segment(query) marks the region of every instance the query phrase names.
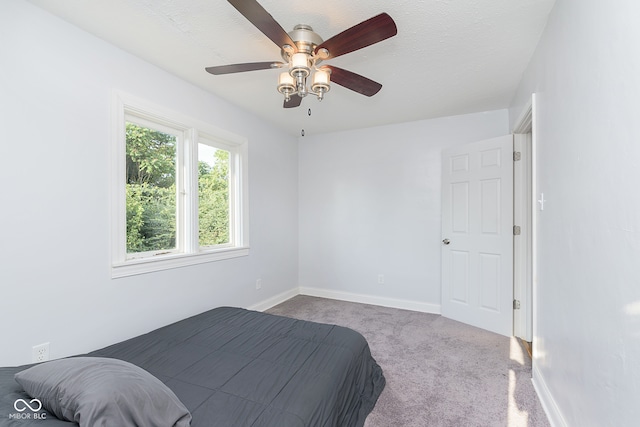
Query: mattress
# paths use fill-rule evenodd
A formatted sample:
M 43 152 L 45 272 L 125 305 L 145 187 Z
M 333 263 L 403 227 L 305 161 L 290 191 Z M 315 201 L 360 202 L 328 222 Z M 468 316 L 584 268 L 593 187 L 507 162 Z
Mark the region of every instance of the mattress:
M 88 354 L 83 356 L 114 358 L 129 362 L 146 370 L 170 388 L 191 413 L 193 427 L 231 427 L 248 426 L 259 427 L 363 426 L 386 383 L 381 369 L 372 356 L 368 344 L 362 335 L 348 328 L 299 320 L 231 307 L 221 307 Z M 19 398 L 28 401 L 29 397 L 15 381 L 13 375 L 28 366 L 0 368 L 0 426 L 31 426 L 50 427 L 75 425 L 48 414 L 40 419 L 16 419 L 14 404 Z

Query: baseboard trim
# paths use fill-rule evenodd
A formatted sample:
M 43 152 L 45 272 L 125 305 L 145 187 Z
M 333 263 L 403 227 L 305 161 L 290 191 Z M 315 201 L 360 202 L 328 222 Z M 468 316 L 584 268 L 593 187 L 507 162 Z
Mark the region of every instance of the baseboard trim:
M 265 311 L 293 297 L 299 294 L 299 288 L 295 288 L 279 294 L 260 302 L 253 305 L 246 309 L 257 311 Z
M 374 305 L 435 314 L 441 314 L 441 306 L 438 304 L 425 303 L 407 300 L 382 297 L 331 290 L 318 288 L 300 287 L 298 294 L 318 297 Z
M 414 311 L 435 314 L 441 314 L 441 306 L 437 304 L 424 303 L 408 300 L 389 298 L 339 291 L 318 288 L 302 287 L 298 287 L 284 292 L 250 306 L 246 309 L 258 311 L 265 311 L 297 295 L 304 295 L 367 304 Z
M 563 417 L 555 400 L 549 390 L 540 372 L 537 368 L 534 362 L 532 369 L 532 382 L 535 390 L 540 400 L 541 404 L 549 422 L 552 427 L 566 427 L 568 426 Z

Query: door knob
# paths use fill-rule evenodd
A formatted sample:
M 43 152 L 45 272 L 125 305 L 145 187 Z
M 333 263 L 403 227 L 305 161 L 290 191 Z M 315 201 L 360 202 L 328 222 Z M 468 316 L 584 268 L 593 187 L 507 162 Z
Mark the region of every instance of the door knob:
M 445 245 L 449 245 L 450 244 L 450 240 L 449 239 L 445 239 L 441 242 Z

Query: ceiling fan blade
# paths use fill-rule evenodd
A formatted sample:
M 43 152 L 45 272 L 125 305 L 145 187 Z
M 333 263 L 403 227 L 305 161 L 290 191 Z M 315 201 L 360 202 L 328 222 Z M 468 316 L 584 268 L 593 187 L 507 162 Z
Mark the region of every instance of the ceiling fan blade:
M 279 62 L 272 62 L 264 62 L 246 63 L 234 64 L 219 66 L 206 67 L 205 70 L 210 73 L 215 75 L 219 75 L 251 71 L 275 68 L 279 68 L 286 64 L 285 63 Z
M 255 0 L 227 0 L 233 6 L 248 20 L 278 46 L 281 48 L 286 45 L 290 46 L 293 52 L 297 52 L 297 47 L 289 35 L 271 15 Z
M 358 50 L 396 35 L 397 31 L 396 25 L 392 18 L 386 13 L 383 13 L 360 23 L 340 33 L 325 41 L 314 50 L 316 54 L 322 49 L 326 49 L 329 55 L 326 59 L 334 58 L 338 56 Z
M 301 105 L 302 99 L 299 95 L 295 94 L 290 97 L 289 101 L 285 101 L 283 105 L 283 108 L 293 108 L 297 107 Z
M 379 92 L 383 85 L 363 76 L 347 70 L 333 66 L 326 65 L 321 67 L 323 69 L 329 69 L 331 72 L 330 78 L 331 82 L 335 83 L 363 95 L 370 97 Z

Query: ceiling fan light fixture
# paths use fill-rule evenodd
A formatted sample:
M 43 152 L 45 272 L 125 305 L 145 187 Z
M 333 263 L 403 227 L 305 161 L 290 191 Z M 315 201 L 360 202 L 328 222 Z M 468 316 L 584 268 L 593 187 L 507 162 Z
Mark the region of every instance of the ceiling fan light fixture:
M 293 77 L 287 72 L 282 72 L 279 76 L 277 90 L 281 93 L 287 98 L 296 91 L 296 85 Z
M 323 99 L 324 94 L 330 90 L 330 74 L 327 70 L 321 69 L 316 69 L 313 75 L 311 90 L 317 95 L 319 100 Z
M 292 77 L 297 78 L 301 77 L 306 78 L 310 73 L 310 62 L 309 55 L 305 53 L 295 53 L 291 58 L 291 63 L 289 72 Z
M 288 70 L 279 75 L 277 89 L 285 98 L 284 108 L 298 107 L 305 96 L 313 93 L 320 101 L 330 89 L 330 81 L 351 90 L 366 96 L 373 96 L 382 88 L 381 84 L 355 73 L 333 66 L 318 67 L 321 62 L 373 45 L 397 34 L 396 24 L 387 13 L 382 13 L 351 27 L 325 41 L 316 33 L 310 25 L 298 24 L 288 34 L 273 17 L 255 0 L 227 0 L 234 7 L 251 23 L 280 48 L 283 62 L 257 62 L 225 65 L 205 68 L 207 72 L 216 75 L 284 67 L 288 66 Z M 310 88 L 306 85 L 310 79 Z

